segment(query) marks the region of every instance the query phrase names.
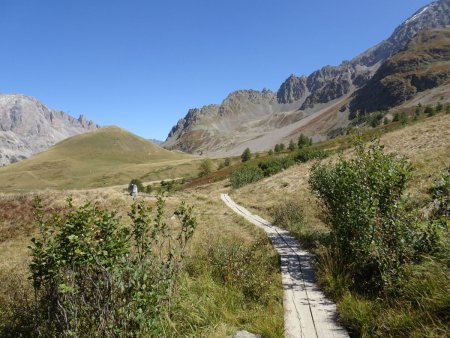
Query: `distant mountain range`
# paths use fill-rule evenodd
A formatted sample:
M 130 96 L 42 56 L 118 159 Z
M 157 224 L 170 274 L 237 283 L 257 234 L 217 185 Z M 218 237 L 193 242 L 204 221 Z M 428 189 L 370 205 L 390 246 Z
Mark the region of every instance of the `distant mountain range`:
M 221 104 L 212 104 L 190 110 L 171 130 L 162 147 L 169 149 L 177 149 L 185 152 L 217 156 L 240 155 L 247 146 L 254 151 L 266 150 L 281 142 L 285 143 L 303 133 L 317 141 L 331 137 L 345 129 L 356 115 L 369 114 L 373 111 L 420 103 L 434 102 L 438 99 L 450 102 L 450 26 L 450 0 L 440 0 L 420 9 L 398 27 L 389 38 L 352 59 L 337 66 L 326 66 L 306 76 L 290 75 L 280 86 L 276 92 L 269 90 L 240 90 L 230 93 Z M 98 129 L 98 125 L 82 116 L 75 118 L 63 112 L 49 108 L 34 98 L 17 94 L 0 94 L 0 166 L 19 161 L 44 150 L 70 136 Z M 149 140 L 159 145 L 161 141 Z
M 0 94 L 0 166 L 18 161 L 48 148 L 54 144 L 70 136 L 97 129 L 99 127 L 94 121 L 88 121 L 82 114 L 77 119 L 61 111 L 54 110 L 49 108 L 34 98 L 18 94 Z
M 352 59 L 337 66 L 325 66 L 306 77 L 292 75 L 283 82 L 277 92 L 266 90 L 240 90 L 232 93 L 220 104 L 214 104 L 192 109 L 172 128 L 163 146 L 172 149 L 178 149 L 193 153 L 202 153 L 214 155 L 239 155 L 247 146 L 256 151 L 271 148 L 275 144 L 297 136 L 301 131 L 316 139 L 324 139 L 335 130 L 346 126 L 357 111 L 368 112 L 376 109 L 393 107 L 412 97 L 415 93 L 444 84 L 448 76 L 448 68 L 444 67 L 427 70 L 422 66 L 416 78 L 404 72 L 401 62 L 405 56 L 393 56 L 405 48 L 409 48 L 413 60 L 415 51 L 422 48 L 420 38 L 411 45 L 411 40 L 421 32 L 427 29 L 441 29 L 450 24 L 450 0 L 440 0 L 420 9 L 398 27 L 389 38 Z M 444 51 L 432 51 L 423 61 L 434 59 L 442 54 L 436 64 L 442 64 L 441 60 L 449 61 L 446 49 L 446 32 L 438 37 Z M 395 83 L 393 72 L 403 72 L 402 84 Z M 429 33 L 425 38 L 428 44 L 435 42 Z

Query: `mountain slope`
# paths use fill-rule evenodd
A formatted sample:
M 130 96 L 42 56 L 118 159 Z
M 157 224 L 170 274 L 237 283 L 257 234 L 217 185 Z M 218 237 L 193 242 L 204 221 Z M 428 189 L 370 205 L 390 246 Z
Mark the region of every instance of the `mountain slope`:
M 166 150 L 121 128 L 110 126 L 66 139 L 47 150 L 22 161 L 0 168 L 0 191 L 28 189 L 62 188 L 81 188 L 128 183 L 131 178 L 143 176 L 157 166 L 163 164 L 173 164 L 191 161 L 192 156 Z
M 35 99 L 27 96 L 16 94 L 0 94 L 0 166 L 19 160 L 46 149 L 52 145 L 70 136 L 82 133 L 91 130 L 99 128 L 93 121 L 87 121 L 83 115 L 76 119 L 61 111 L 54 110 L 49 108 Z
M 392 108 L 415 96 L 417 93 L 442 85 L 450 80 L 450 27 L 438 30 L 425 30 L 412 39 L 405 49 L 399 52 L 382 65 L 366 86 L 356 91 L 350 105 L 350 109 L 353 115 L 358 111 L 361 113 Z
M 314 72 L 307 77 L 292 75 L 282 83 L 276 93 L 267 90 L 259 91 L 250 90 L 231 93 L 220 105 L 211 105 L 189 110 L 188 114 L 173 127 L 164 145 L 166 147 L 191 152 L 226 155 L 236 155 L 238 151 L 251 144 L 253 150 L 261 150 L 269 148 L 275 144 L 295 135 L 296 129 L 318 138 L 323 138 L 334 127 L 338 128 L 348 123 L 349 110 L 347 108 L 351 95 L 357 90 L 364 87 L 386 60 L 401 49 L 419 32 L 427 28 L 441 28 L 450 24 L 450 0 L 440 0 L 420 9 L 398 27 L 389 38 L 349 61 L 344 61 L 340 66 L 327 66 Z M 304 129 L 301 120 L 308 118 L 312 120 L 323 119 L 324 111 L 331 109 L 323 128 L 316 125 L 314 131 Z M 233 100 L 233 108 L 229 109 L 230 96 Z M 290 127 L 294 124 L 298 124 L 298 128 Z

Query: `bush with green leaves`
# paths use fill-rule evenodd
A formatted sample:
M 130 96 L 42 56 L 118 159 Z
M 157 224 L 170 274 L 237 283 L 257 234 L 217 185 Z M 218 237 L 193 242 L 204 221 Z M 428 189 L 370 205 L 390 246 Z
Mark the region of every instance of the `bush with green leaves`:
M 103 337 L 126 337 L 159 336 L 163 335 L 161 323 L 170 306 L 176 288 L 179 271 L 185 257 L 186 244 L 192 236 L 197 223 L 192 214 L 192 207 L 181 204 L 174 213 L 181 224 L 175 229 L 171 229 L 164 219 L 165 202 L 160 196 L 156 203 L 156 212 L 153 216 L 151 208 L 142 201 L 134 202 L 128 215 L 131 220 L 131 226 L 124 226 L 114 212 L 100 210 L 90 202 L 76 209 L 68 199 L 68 212 L 64 215 L 55 214 L 45 219 L 40 201 L 36 200 L 36 219 L 40 232 L 40 238 L 32 238 L 30 269 L 37 302 L 36 314 L 38 335 L 46 336 Z
M 303 209 L 301 204 L 298 200 L 294 199 L 286 199 L 274 207 L 271 212 L 273 219 L 273 223 L 276 225 L 291 231 L 294 230 L 297 234 L 304 225 L 305 219 Z
M 281 171 L 282 171 L 283 167 L 281 162 L 280 159 L 274 158 L 276 159 L 269 159 L 258 163 L 258 167 L 262 170 L 264 176 L 266 177 L 271 176 Z
M 430 192 L 433 202 L 432 218 L 441 224 L 448 231 L 449 226 L 450 222 L 450 168 L 448 168 L 434 183 L 430 190 Z
M 250 160 L 252 156 L 251 152 L 249 148 L 246 148 L 242 154 L 241 157 L 242 162 L 246 162 Z
M 295 151 L 297 148 L 297 144 L 292 140 L 290 140 L 288 147 L 289 150 L 291 151 Z
M 281 152 L 285 150 L 285 145 L 282 143 L 278 144 L 276 144 L 274 148 L 274 151 L 277 153 Z
M 203 260 L 207 262 L 206 266 L 210 267 L 210 273 L 214 279 L 221 284 L 234 286 L 237 290 L 241 290 L 246 298 L 265 302 L 266 292 L 270 287 L 270 275 L 277 272 L 278 263 L 276 254 L 270 254 L 271 251 L 266 249 L 271 245 L 268 239 L 263 233 L 253 243 L 244 243 L 236 238 L 230 237 L 223 237 L 215 239 L 208 245 L 206 246 Z
M 436 113 L 435 109 L 434 108 L 430 106 L 426 106 L 424 112 L 428 117 L 434 116 Z
M 310 145 L 310 139 L 306 136 L 304 134 L 300 134 L 300 135 L 297 142 L 298 146 L 300 149 Z
M 329 153 L 323 150 L 320 150 L 308 148 L 304 148 L 298 150 L 293 159 L 297 162 L 304 163 L 314 159 L 323 159 L 329 156 Z
M 417 254 L 414 250 L 417 241 L 421 236 L 421 231 L 403 208 L 402 197 L 411 174 L 411 168 L 408 162 L 383 152 L 383 147 L 376 143 L 367 148 L 361 144 L 356 147 L 356 156 L 352 159 L 346 159 L 341 156 L 335 165 L 318 164 L 313 167 L 309 182 L 312 190 L 322 202 L 332 237 L 332 248 L 342 260 L 342 264 L 350 275 L 356 287 L 362 290 L 378 293 L 392 288 L 402 277 L 402 266 L 411 261 Z
M 264 178 L 264 173 L 259 167 L 248 165 L 244 165 L 231 173 L 230 180 L 231 186 L 235 189 L 239 188 L 246 185 L 260 180 Z
M 213 171 L 213 162 L 210 160 L 212 159 L 204 159 L 200 164 L 199 172 L 198 176 L 201 177 L 205 176 L 209 174 Z

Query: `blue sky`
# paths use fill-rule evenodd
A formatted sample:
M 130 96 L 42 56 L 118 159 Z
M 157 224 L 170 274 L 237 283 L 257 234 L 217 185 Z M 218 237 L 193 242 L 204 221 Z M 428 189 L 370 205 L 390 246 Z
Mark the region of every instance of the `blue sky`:
M 102 125 L 119 125 L 143 137 L 165 139 L 172 126 L 192 108 L 212 103 L 220 103 L 232 90 L 269 88 L 275 91 L 290 74 L 307 75 L 324 65 L 337 65 L 343 60 L 350 59 L 389 36 L 399 24 L 421 7 L 431 2 L 422 0 L 318 0 L 312 1 L 292 0 L 27 0 L 0 0 L 0 28 L 3 46 L 0 53 L 0 93 L 20 93 L 36 97 L 50 107 L 65 111 L 75 116 L 82 114 Z

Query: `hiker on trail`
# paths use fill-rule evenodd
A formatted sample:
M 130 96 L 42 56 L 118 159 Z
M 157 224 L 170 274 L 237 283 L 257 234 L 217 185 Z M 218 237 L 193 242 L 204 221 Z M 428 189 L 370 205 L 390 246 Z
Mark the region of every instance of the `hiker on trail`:
M 138 193 L 138 188 L 136 184 L 133 184 L 132 187 L 132 192 L 131 194 L 133 198 L 136 198 Z

